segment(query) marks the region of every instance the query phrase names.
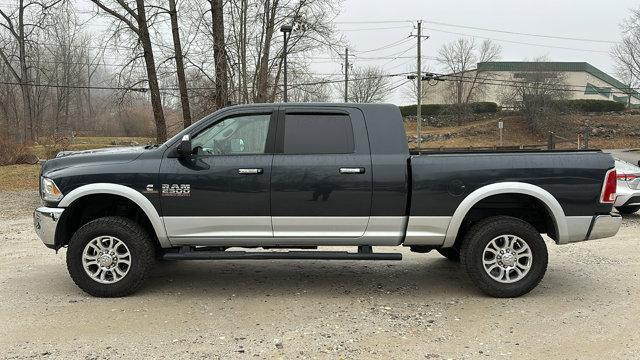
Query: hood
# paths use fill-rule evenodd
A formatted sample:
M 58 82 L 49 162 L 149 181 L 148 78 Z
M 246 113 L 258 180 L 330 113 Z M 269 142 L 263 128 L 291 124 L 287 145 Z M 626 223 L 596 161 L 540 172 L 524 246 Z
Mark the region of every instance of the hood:
M 97 165 L 101 165 L 122 163 L 126 163 L 134 160 L 147 150 L 142 146 L 136 147 L 116 147 L 77 151 L 63 151 L 58 153 L 55 158 L 49 160 L 44 163 L 42 168 L 43 174 L 52 171 L 74 166 Z

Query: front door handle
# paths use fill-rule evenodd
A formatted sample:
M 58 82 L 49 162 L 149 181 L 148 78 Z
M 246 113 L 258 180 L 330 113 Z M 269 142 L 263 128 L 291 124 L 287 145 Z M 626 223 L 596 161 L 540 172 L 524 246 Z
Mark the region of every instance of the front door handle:
M 365 173 L 365 168 L 361 167 L 343 167 L 339 169 L 339 172 L 342 174 L 361 174 Z
M 238 170 L 238 174 L 261 174 L 263 173 L 263 169 L 261 168 L 241 168 L 239 169 Z

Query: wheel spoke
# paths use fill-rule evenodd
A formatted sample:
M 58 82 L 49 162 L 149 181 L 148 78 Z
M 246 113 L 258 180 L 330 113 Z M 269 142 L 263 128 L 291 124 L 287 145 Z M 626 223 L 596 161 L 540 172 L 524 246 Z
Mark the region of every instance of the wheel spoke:
M 128 260 L 120 260 L 119 259 L 118 264 L 125 264 L 129 266 L 130 266 L 130 261 Z
M 120 277 L 124 277 L 126 275 L 126 271 L 121 270 L 117 265 L 114 269 L 115 273 L 117 273 Z

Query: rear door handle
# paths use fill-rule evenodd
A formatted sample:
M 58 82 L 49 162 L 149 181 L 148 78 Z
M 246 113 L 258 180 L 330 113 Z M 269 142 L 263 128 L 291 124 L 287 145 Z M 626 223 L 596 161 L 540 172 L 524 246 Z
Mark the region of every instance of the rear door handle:
M 343 167 L 339 169 L 339 172 L 342 174 L 361 174 L 365 173 L 365 168 L 361 167 Z
M 238 170 L 238 174 L 261 174 L 263 173 L 263 169 L 261 168 L 241 168 L 239 169 Z

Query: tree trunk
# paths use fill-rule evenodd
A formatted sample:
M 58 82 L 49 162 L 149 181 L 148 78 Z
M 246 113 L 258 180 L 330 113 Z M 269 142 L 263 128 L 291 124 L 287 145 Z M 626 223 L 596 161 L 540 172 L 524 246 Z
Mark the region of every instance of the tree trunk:
M 240 71 L 240 77 L 242 80 L 243 87 L 242 100 L 243 103 L 249 103 L 249 92 L 247 82 L 248 77 L 247 76 L 247 0 L 241 0 L 241 41 L 240 64 L 241 62 Z
M 183 56 L 178 25 L 177 13 L 175 0 L 169 0 L 169 10 L 174 47 L 174 54 L 181 101 L 184 128 L 188 127 L 191 123 L 191 117 L 186 78 L 185 74 Z
M 216 107 L 219 109 L 227 105 L 228 99 L 228 86 L 227 65 L 224 29 L 224 25 L 223 4 L 222 0 L 210 0 L 212 19 L 212 28 L 214 47 L 215 81 Z
M 139 34 L 139 38 L 142 43 L 150 93 L 151 101 L 156 129 L 156 138 L 159 143 L 166 141 L 167 137 L 165 117 L 164 116 L 155 63 L 146 17 L 144 0 L 136 0 L 137 10 L 138 10 L 137 19 Z
M 23 133 L 20 140 L 25 140 L 34 141 L 33 124 L 33 120 L 32 97 L 28 70 L 26 62 L 26 51 L 24 25 L 24 4 L 23 0 L 20 0 L 19 4 L 18 31 L 19 61 L 20 65 L 21 89 L 23 110 Z
M 265 25 L 265 33 L 263 49 L 258 65 L 257 86 L 255 93 L 255 102 L 266 102 L 269 96 L 268 91 L 269 61 L 270 51 L 270 47 L 273 36 L 275 23 L 275 15 L 278 4 L 278 0 L 274 0 L 273 4 L 269 7 L 270 2 L 267 0 L 265 2 L 264 9 L 266 18 Z

